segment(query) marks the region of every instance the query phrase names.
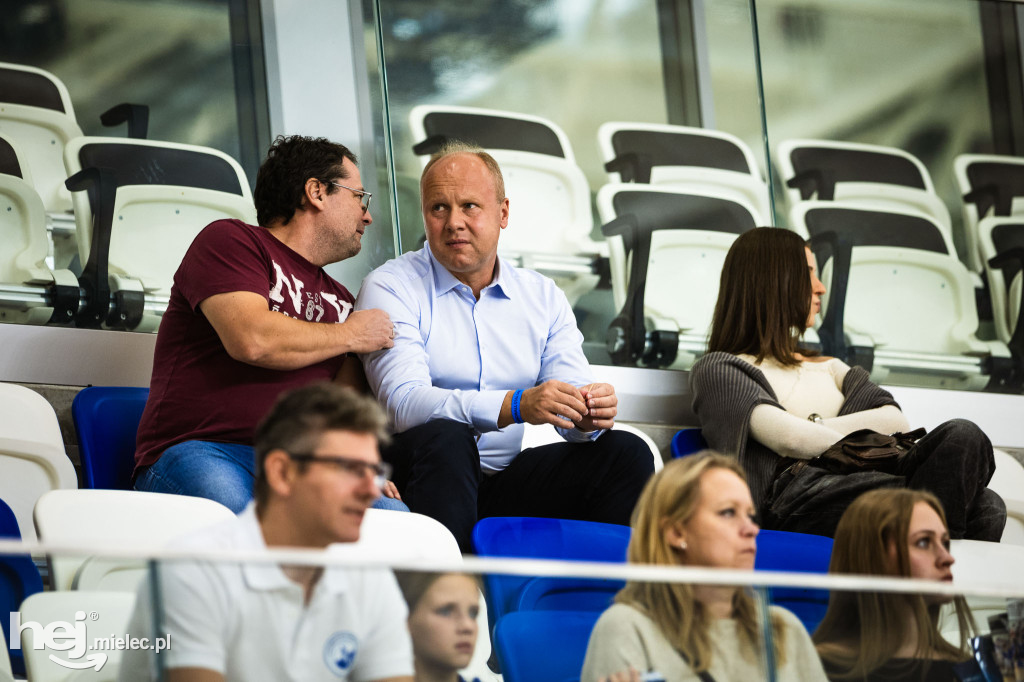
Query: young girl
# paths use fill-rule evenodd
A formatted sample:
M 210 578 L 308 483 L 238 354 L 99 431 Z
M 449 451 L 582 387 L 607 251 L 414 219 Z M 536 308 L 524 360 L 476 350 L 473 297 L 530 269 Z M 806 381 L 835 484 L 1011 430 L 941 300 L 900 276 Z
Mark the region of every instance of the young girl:
M 479 589 L 477 581 L 471 576 L 459 573 L 398 572 L 396 576 L 409 608 L 408 625 L 413 645 L 415 682 L 465 682 L 457 672 L 468 665 L 473 656 L 478 630 L 476 619 L 479 613 Z

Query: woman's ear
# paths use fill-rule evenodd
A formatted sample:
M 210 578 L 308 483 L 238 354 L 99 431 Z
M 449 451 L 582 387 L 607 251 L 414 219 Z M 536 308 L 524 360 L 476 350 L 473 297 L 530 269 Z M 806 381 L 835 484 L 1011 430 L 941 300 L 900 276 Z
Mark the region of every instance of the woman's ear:
M 671 547 L 678 549 L 685 549 L 686 543 L 686 533 L 683 523 L 679 521 L 672 521 L 666 518 L 662 522 L 662 531 L 665 542 Z

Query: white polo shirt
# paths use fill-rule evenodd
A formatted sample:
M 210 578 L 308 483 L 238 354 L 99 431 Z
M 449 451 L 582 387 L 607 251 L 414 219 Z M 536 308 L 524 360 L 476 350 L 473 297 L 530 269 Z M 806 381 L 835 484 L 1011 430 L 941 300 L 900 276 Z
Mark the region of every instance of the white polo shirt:
M 327 568 L 315 586 L 309 604 L 304 604 L 303 588 L 289 579 L 277 564 L 224 562 L 164 561 L 159 570 L 163 632 L 153 633 L 148 581 L 141 587 L 128 635 L 136 637 L 170 636 L 170 647 L 155 662 L 151 652 L 125 651 L 119 680 L 153 680 L 152 666 L 157 662 L 166 669 L 185 667 L 205 668 L 223 673 L 227 680 L 366 681 L 413 675 L 412 648 L 406 624 L 407 608 L 392 573 L 384 569 Z M 235 520 L 206 529 L 175 545 L 192 549 L 262 549 L 266 547 L 252 503 Z

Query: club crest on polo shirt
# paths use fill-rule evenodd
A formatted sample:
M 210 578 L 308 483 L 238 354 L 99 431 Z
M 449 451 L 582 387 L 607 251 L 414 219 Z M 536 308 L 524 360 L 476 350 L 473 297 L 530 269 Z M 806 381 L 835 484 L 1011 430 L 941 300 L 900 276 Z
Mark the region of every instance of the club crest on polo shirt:
M 323 657 L 325 664 L 331 672 L 340 677 L 345 677 L 353 665 L 358 649 L 358 641 L 355 635 L 350 632 L 340 631 L 330 636 L 324 645 Z

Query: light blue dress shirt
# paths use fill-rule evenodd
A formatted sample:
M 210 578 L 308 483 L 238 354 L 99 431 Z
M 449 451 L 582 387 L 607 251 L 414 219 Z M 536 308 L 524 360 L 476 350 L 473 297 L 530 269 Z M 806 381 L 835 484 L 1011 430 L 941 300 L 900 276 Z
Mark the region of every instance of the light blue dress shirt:
M 426 247 L 389 261 L 369 274 L 362 284 L 355 309 L 383 308 L 397 327 L 394 348 L 361 356 L 370 387 L 386 410 L 396 432 L 402 432 L 433 419 L 445 418 L 472 425 L 477 433 L 482 468 L 485 473 L 500 471 L 521 451 L 523 425 L 496 426 L 501 407 L 508 390 L 527 389 L 553 379 L 580 387 L 594 382 L 582 349 L 582 337 L 566 297 L 551 279 L 530 270 L 518 269 L 499 259 L 498 274 L 476 300 L 471 290 L 442 266 Z M 596 439 L 603 431 L 584 433 L 575 429 L 558 429 L 565 439 L 577 442 Z

